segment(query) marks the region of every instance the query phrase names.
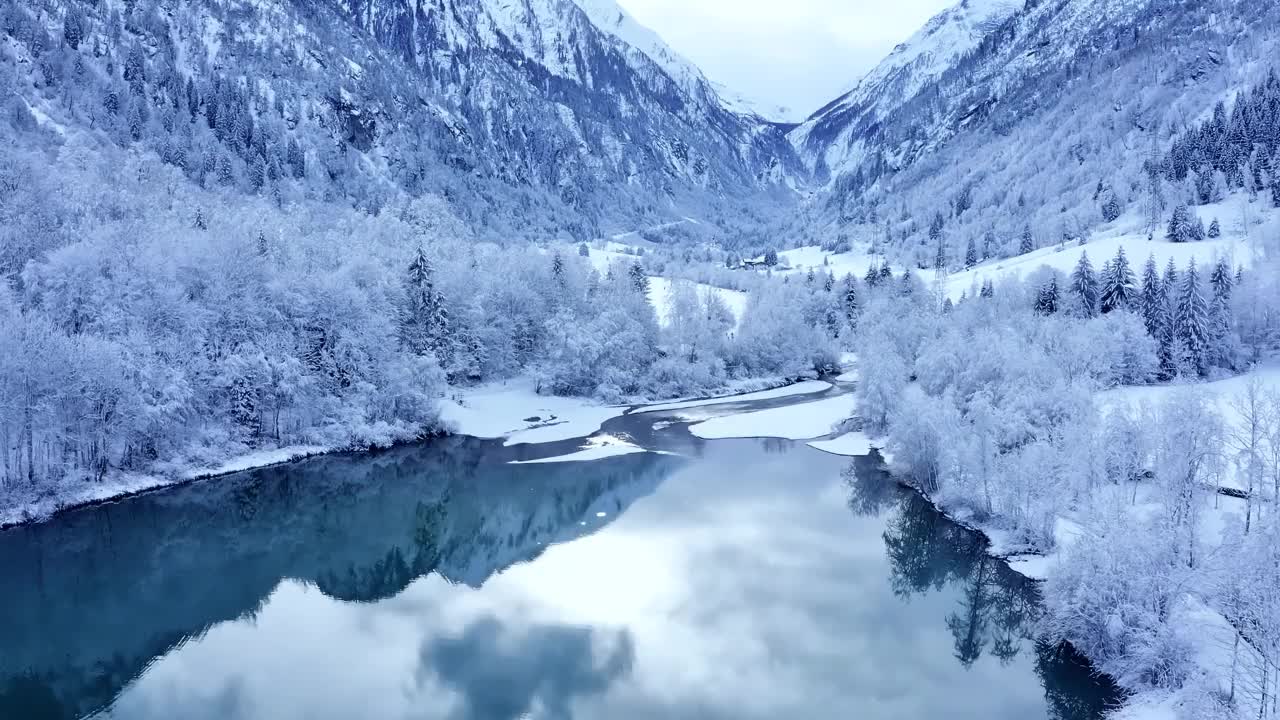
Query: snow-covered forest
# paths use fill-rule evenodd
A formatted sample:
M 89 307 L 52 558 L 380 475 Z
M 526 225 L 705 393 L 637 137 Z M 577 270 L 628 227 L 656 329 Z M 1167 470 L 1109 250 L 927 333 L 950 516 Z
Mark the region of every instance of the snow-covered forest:
M 943 292 L 902 294 L 892 286 L 871 287 L 855 321 L 860 370 L 859 409 L 869 434 L 881 436 L 894 466 L 950 513 L 985 529 L 1002 555 L 1046 554 L 1053 562 L 1045 589 L 1050 635 L 1070 641 L 1130 691 L 1178 692 L 1173 701 L 1183 717 L 1274 717 L 1280 655 L 1280 563 L 1280 386 L 1272 375 L 1229 381 L 1229 391 L 1201 383 L 1245 372 L 1280 349 L 1280 249 L 1272 238 L 1265 256 L 1247 270 L 1222 257 L 1209 264 L 1158 267 L 1154 258 L 1133 263 L 1123 254 L 1090 260 L 1087 247 L 1070 275 L 1046 267 L 1027 277 L 994 282 L 956 304 Z
M 687 281 L 673 283 L 662 323 L 655 314 L 643 259 L 619 258 L 602 274 L 576 245 L 509 248 L 476 241 L 440 200 L 412 199 L 373 215 L 319 201 L 288 204 L 201 189 L 151 153 L 88 150 L 71 139 L 54 154 L 4 150 L 3 213 L 24 230 L 25 247 L 7 246 L 21 272 L 11 276 L 0 302 L 6 349 L 0 368 L 4 484 L 9 501 L 56 492 L 61 484 L 99 481 L 108 473 L 145 471 L 183 462 L 208 463 L 264 446 L 303 445 L 337 447 L 384 445 L 441 430 L 435 405 L 454 387 L 531 373 L 545 392 L 617 402 L 696 395 L 745 377 L 795 378 L 835 366 L 845 315 L 832 278 L 812 283 L 757 279 L 740 325 L 716 293 Z

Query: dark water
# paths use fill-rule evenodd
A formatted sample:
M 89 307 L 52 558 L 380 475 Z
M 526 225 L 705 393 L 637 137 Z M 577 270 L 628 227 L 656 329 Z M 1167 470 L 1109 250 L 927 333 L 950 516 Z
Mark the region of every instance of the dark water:
M 700 444 L 676 427 L 669 434 L 684 456 L 639 454 L 590 463 L 513 466 L 495 445 L 456 439 L 365 457 L 334 457 L 210 482 L 65 515 L 50 523 L 0 534 L 0 719 L 101 717 L 127 719 L 550 718 L 934 718 L 1090 720 L 1114 697 L 1070 653 L 1032 641 L 1039 606 L 1036 588 L 984 554 L 982 542 L 891 482 L 870 458 L 847 461 L 787 442 L 731 441 Z

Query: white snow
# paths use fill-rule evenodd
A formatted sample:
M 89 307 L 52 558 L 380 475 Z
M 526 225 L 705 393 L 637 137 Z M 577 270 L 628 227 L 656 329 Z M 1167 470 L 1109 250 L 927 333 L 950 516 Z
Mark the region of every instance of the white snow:
M 831 440 L 809 442 L 809 446 L 824 452 L 836 455 L 852 457 L 869 455 L 873 448 L 870 438 L 861 432 L 852 432 Z
M 518 465 L 559 463 L 568 462 L 583 462 L 597 460 L 626 455 L 647 452 L 645 449 L 617 438 L 607 435 L 590 439 L 578 452 L 555 457 L 528 461 L 514 461 L 508 464 Z
M 837 424 L 853 416 L 856 409 L 856 400 L 851 394 L 833 398 L 791 406 L 717 418 L 693 425 L 690 429 L 693 435 L 705 439 L 750 438 L 777 438 L 793 440 L 809 440 L 830 435 Z
M 1259 232 L 1257 228 L 1238 220 L 1248 209 L 1245 197 L 1235 196 L 1222 203 L 1194 209 L 1207 226 L 1216 217 L 1222 222 L 1223 238 L 1191 243 L 1171 243 L 1163 238 L 1163 231 L 1156 233 L 1155 239 L 1148 239 L 1148 234 L 1133 215 L 1126 216 L 1113 225 L 1101 227 L 1083 246 L 1073 242 L 1065 246 L 1053 245 L 1022 256 L 981 264 L 971 270 L 951 274 L 947 278 L 947 295 L 956 301 L 964 293 L 971 295 L 987 280 L 998 282 L 1003 279 L 1022 278 L 1046 266 L 1068 275 L 1073 271 L 1081 256 L 1086 253 L 1096 271 L 1123 247 L 1130 264 L 1139 276 L 1149 256 L 1154 256 L 1161 273 L 1171 258 L 1181 271 L 1194 259 L 1201 268 L 1221 257 L 1227 257 L 1233 266 L 1251 267 L 1255 253 L 1251 237 Z M 928 285 L 934 281 L 934 271 L 920 271 L 921 277 Z
M 606 406 L 587 399 L 537 395 L 532 378 L 521 378 L 502 383 L 496 383 L 460 391 L 442 403 L 441 417 L 455 432 L 481 438 L 507 438 L 506 445 L 547 443 L 588 436 L 597 431 L 608 420 L 623 414 L 627 408 L 619 406 Z
M 292 446 L 284 448 L 261 450 L 245 454 L 212 466 L 172 465 L 159 467 L 158 472 L 150 474 L 116 473 L 109 475 L 100 482 L 78 482 L 59 491 L 57 497 L 44 498 L 34 503 L 0 508 L 0 527 L 35 519 L 48 518 L 61 509 L 101 502 L 191 481 L 271 466 L 333 452 L 335 448 L 316 446 Z
M 657 277 L 649 277 L 649 298 L 654 307 L 660 323 L 664 326 L 668 325 L 669 319 L 671 292 L 673 281 L 667 278 Z M 714 293 L 718 295 L 732 313 L 735 319 L 735 327 L 740 325 L 745 314 L 748 303 L 748 293 L 720 288 L 704 284 L 695 284 L 700 293 Z
M 824 392 L 832 387 L 829 383 L 818 381 L 807 381 L 778 388 L 741 395 L 683 401 L 644 407 L 636 410 L 637 414 L 669 411 L 731 403 L 756 401 L 773 399 Z

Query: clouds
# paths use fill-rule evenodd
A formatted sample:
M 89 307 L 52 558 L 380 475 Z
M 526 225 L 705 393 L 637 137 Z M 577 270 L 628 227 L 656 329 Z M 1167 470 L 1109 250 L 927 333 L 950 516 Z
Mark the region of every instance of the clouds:
M 955 0 L 896 0 L 892 4 L 876 0 L 794 0 L 786 4 L 771 0 L 618 0 L 637 20 L 658 32 L 669 45 L 699 66 L 710 78 L 763 103 L 786 105 L 804 117 L 835 98 L 939 11 L 952 4 Z

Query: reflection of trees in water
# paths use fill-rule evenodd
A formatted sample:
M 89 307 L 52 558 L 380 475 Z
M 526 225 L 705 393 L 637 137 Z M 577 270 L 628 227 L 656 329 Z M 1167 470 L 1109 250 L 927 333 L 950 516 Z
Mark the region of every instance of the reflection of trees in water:
M 0 575 L 8 582 L 0 604 L 0 718 L 80 717 L 103 708 L 154 660 L 219 623 L 255 615 L 284 578 L 299 579 L 342 601 L 373 602 L 397 595 L 417 578 L 436 572 L 452 581 L 477 586 L 508 565 L 536 557 L 546 546 L 578 537 L 616 519 L 634 500 L 651 492 L 682 461 L 662 455 L 638 454 L 592 463 L 514 466 L 492 461 L 485 443 L 450 438 L 434 443 L 363 456 L 334 456 L 195 485 L 64 515 L 51 522 L 0 534 Z M 596 520 L 595 510 L 612 510 L 606 520 Z
M 918 493 L 900 487 L 880 466 L 878 460 L 858 458 L 843 473 L 850 492 L 849 507 L 859 515 L 878 515 L 890 511 L 883 537 L 890 566 L 890 584 L 895 595 L 905 598 L 958 587 L 960 594 L 959 606 L 943 619 L 953 638 L 955 658 L 965 667 L 972 667 L 986 652 L 1007 666 L 1027 648 L 1035 651 L 1035 670 L 1044 688 L 1050 717 L 1056 720 L 1093 720 L 1103 717 L 1118 699 L 1118 689 L 1107 679 L 1096 676 L 1070 646 L 1054 646 L 1037 640 L 1036 631 L 1043 610 L 1037 585 L 1012 571 L 1004 562 L 990 557 L 984 537 L 946 518 Z

